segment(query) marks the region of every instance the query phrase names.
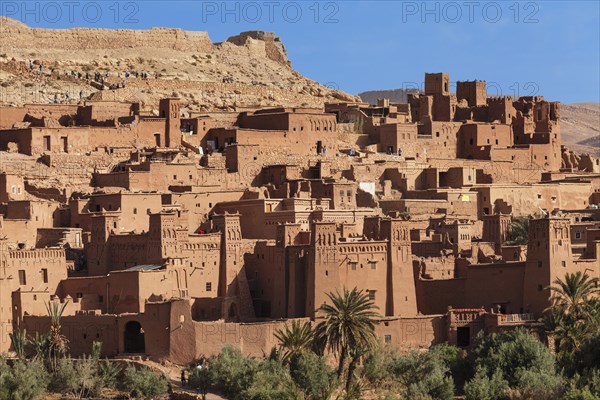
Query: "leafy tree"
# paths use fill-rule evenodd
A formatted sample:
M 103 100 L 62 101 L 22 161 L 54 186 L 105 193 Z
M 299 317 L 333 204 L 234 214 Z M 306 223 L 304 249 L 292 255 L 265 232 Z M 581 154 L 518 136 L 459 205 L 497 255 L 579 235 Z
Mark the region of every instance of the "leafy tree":
M 586 387 L 582 389 L 572 388 L 564 395 L 563 400 L 600 400 L 600 396 L 594 394 L 589 390 L 590 389 Z
M 379 314 L 375 312 L 377 308 L 365 293 L 354 288 L 351 292 L 344 288 L 342 295 L 338 292 L 328 294 L 331 304 L 324 304 L 317 311 L 319 322 L 316 327 L 315 334 L 317 342 L 323 349 L 327 349 L 338 356 L 339 363 L 338 368 L 338 378 L 342 379 L 345 372 L 350 350 L 360 347 L 370 349 L 374 347 L 376 343 L 375 327 Z
M 374 386 L 380 386 L 390 381 L 391 374 L 389 366 L 391 360 L 398 356 L 397 355 L 396 350 L 388 346 L 381 346 L 381 345 L 374 348 L 365 360 L 363 370 L 363 376 Z
M 335 374 L 327 364 L 324 358 L 312 352 L 304 352 L 290 364 L 290 373 L 296 385 L 305 393 L 307 400 L 317 400 L 329 398 L 335 387 Z
M 600 331 L 593 336 L 583 342 L 579 350 L 573 353 L 569 359 L 570 363 L 564 367 L 571 376 L 575 375 L 581 387 L 587 386 L 593 394 L 600 395 Z
M 405 397 L 412 399 L 420 399 L 449 400 L 454 397 L 454 384 L 450 372 L 450 367 L 439 353 L 434 350 L 426 352 L 413 351 L 403 356 L 396 356 L 391 362 L 389 367 L 393 378 L 397 380 L 401 383 Z
M 465 384 L 464 391 L 467 400 L 502 400 L 506 398 L 505 393 L 508 388 L 508 383 L 504 379 L 500 370 L 495 370 L 490 379 L 485 370 L 480 368 L 476 372 L 474 377 L 470 381 Z
M 302 322 L 294 320 L 291 325 L 287 325 L 282 329 L 276 329 L 275 336 L 279 343 L 283 355 L 282 360 L 285 363 L 289 363 L 294 359 L 298 357 L 303 353 L 310 350 L 313 345 L 314 334 L 313 333 L 310 324 L 307 322 Z
M 529 398 L 538 400 L 552 400 L 561 398 L 564 391 L 564 379 L 553 371 L 547 371 L 534 369 L 530 369 L 522 372 L 519 376 L 519 381 L 517 385 L 517 391 L 520 395 L 520 398 Z
M 123 389 L 129 392 L 131 398 L 146 399 L 152 398 L 166 394 L 169 388 L 169 385 L 165 377 L 156 373 L 145 367 L 138 369 L 132 366 L 125 369 L 123 384 Z
M 475 372 L 478 368 L 482 368 L 490 379 L 497 370 L 501 371 L 502 376 L 508 383 L 510 387 L 517 387 L 520 381 L 520 377 L 527 369 L 547 373 L 554 373 L 555 367 L 554 357 L 546 346 L 530 333 L 522 329 L 507 331 L 497 334 L 484 335 L 480 333 L 477 337 L 475 343 L 468 356 L 472 368 Z
M 212 385 L 212 378 L 211 373 L 205 365 L 200 367 L 195 367 L 190 370 L 189 377 L 189 385 L 196 390 L 202 395 L 203 400 L 205 400 L 208 392 Z
M 282 364 L 276 361 L 266 360 L 259 363 L 252 380 L 251 384 L 242 394 L 241 398 L 251 400 L 302 400 L 303 396 L 300 391 L 296 388 L 288 371 Z
M 220 391 L 227 397 L 233 400 L 240 399 L 241 394 L 251 386 L 258 366 L 258 362 L 243 356 L 240 351 L 227 345 L 218 356 L 212 357 L 209 361 L 209 370 L 211 374 L 212 387 Z

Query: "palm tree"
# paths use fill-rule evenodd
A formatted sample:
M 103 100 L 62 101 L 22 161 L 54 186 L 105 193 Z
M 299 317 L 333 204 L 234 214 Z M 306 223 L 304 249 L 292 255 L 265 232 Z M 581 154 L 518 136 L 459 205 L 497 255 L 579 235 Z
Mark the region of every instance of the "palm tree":
M 35 336 L 30 338 L 30 342 L 32 345 L 34 353 L 34 357 L 42 360 L 46 360 L 48 358 L 49 334 L 41 335 L 37 332 L 36 332 Z
M 285 363 L 289 363 L 306 351 L 310 350 L 313 344 L 314 335 L 309 323 L 294 320 L 291 325 L 286 325 L 284 329 L 278 329 L 274 334 L 279 342 L 280 347 L 283 351 L 282 361 Z
M 529 219 L 525 217 L 518 217 L 513 219 L 509 227 L 508 232 L 507 245 L 523 245 L 527 244 L 528 240 L 529 226 Z
M 316 341 L 321 345 L 322 349 L 327 349 L 338 356 L 339 363 L 338 370 L 338 378 L 342 379 L 351 349 L 362 348 L 370 349 L 376 342 L 375 326 L 378 322 L 379 314 L 375 312 L 377 308 L 367 295 L 355 288 L 349 292 L 346 288 L 341 295 L 338 291 L 328 294 L 331 304 L 323 304 L 317 311 L 319 321 L 315 331 Z
M 15 351 L 16 355 L 19 359 L 23 359 L 25 356 L 25 348 L 29 342 L 26 334 L 26 330 L 21 331 L 17 331 L 9 334 L 10 336 L 12 346 L 14 351 Z
M 349 354 L 350 361 L 347 374 L 346 385 L 346 391 L 350 392 L 352 387 L 353 387 L 357 377 L 355 373 L 361 361 L 365 355 L 369 354 L 370 349 L 360 346 L 350 349 Z
M 552 304 L 551 309 L 557 310 L 565 315 L 571 315 L 577 318 L 587 318 L 590 314 L 590 301 L 594 294 L 599 293 L 598 282 L 598 278 L 591 278 L 587 275 L 579 271 L 575 273 L 567 273 L 563 280 L 557 278 L 549 288 L 552 292 L 551 300 Z
M 61 332 L 60 320 L 68 302 L 62 303 L 55 302 L 50 300 L 46 305 L 46 308 L 51 320 L 50 331 L 48 335 L 48 353 L 49 361 L 52 371 L 56 369 L 58 358 L 66 353 L 68 349 L 68 340 Z
M 582 341 L 598 330 L 600 323 L 600 308 L 597 300 L 592 297 L 600 291 L 597 286 L 598 280 L 580 272 L 566 274 L 563 280 L 557 278 L 549 288 L 552 292 L 551 300 L 552 305 L 546 309 L 543 319 L 544 329 L 558 339 L 558 348 L 563 356 L 568 355 L 579 348 Z

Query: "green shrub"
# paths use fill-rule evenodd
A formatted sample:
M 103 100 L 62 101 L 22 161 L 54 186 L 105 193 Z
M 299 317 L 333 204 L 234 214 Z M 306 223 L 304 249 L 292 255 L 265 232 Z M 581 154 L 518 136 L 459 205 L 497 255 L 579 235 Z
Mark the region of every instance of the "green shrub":
M 564 396 L 564 400 L 600 400 L 600 397 L 592 393 L 589 388 L 585 387 L 582 389 L 578 389 L 574 388 L 568 391 Z
M 491 378 L 489 378 L 484 369 L 478 369 L 474 377 L 464 385 L 464 390 L 467 400 L 501 400 L 505 398 L 505 393 L 508 388 L 508 384 L 502 376 L 501 372 L 497 370 L 493 373 Z
M 447 360 L 438 353 L 434 351 L 420 352 L 413 351 L 403 356 L 397 356 L 391 361 L 389 366 L 392 376 L 400 382 L 404 388 L 405 392 L 405 397 L 412 399 L 420 399 L 449 400 L 453 398 L 454 394 L 454 384 L 450 374 L 450 367 L 446 364 Z
M 213 385 L 212 380 L 212 375 L 209 369 L 205 367 L 200 368 L 192 368 L 189 372 L 189 386 L 194 389 L 199 391 L 199 393 L 206 394 L 208 390 L 212 388 Z
M 323 358 L 311 352 L 305 352 L 290 364 L 290 374 L 295 383 L 305 394 L 307 399 L 316 400 L 328 398 L 334 387 L 336 378 L 335 372 L 328 366 Z
M 132 366 L 125 369 L 123 383 L 123 390 L 129 392 L 130 396 L 134 398 L 144 399 L 151 398 L 163 395 L 168 392 L 169 386 L 165 377 L 156 373 L 145 367 L 138 369 Z
M 488 377 L 492 376 L 496 370 L 500 370 L 502 376 L 508 383 L 510 387 L 517 387 L 519 383 L 519 378 L 525 371 L 533 370 L 549 374 L 553 374 L 555 370 L 555 360 L 549 349 L 536 338 L 525 330 L 517 329 L 517 330 L 488 335 L 479 334 L 475 343 L 469 354 L 470 365 L 473 371 L 483 367 Z
M 76 398 L 80 398 L 95 397 L 100 395 L 102 389 L 105 385 L 100 372 L 99 367 L 98 360 L 92 357 L 84 357 L 75 360 L 64 358 L 59 359 L 51 380 L 49 387 L 50 390 L 57 393 L 70 394 Z
M 296 388 L 288 371 L 282 364 L 276 361 L 267 360 L 260 363 L 253 377 L 251 385 L 241 394 L 241 398 L 249 400 L 301 400 L 304 398 L 300 391 Z
M 240 351 L 229 346 L 224 348 L 219 355 L 210 359 L 209 364 L 209 370 L 211 373 L 211 378 L 212 386 L 223 393 L 227 397 L 234 399 L 232 400 L 240 399 L 241 394 L 251 386 L 259 363 L 255 360 L 244 357 Z
M 6 360 L 0 355 L 0 399 L 7 399 L 9 396 L 9 392 L 8 383 L 10 378 L 11 372 L 10 367 L 6 364 Z
M 123 370 L 121 366 L 115 362 L 109 361 L 108 359 L 99 361 L 98 365 L 98 369 L 99 375 L 104 387 L 113 389 L 118 387 L 118 377 L 122 374 Z
M 90 356 L 86 357 L 84 356 L 76 361 L 75 363 L 77 370 L 77 385 L 75 393 L 81 397 L 81 398 L 96 397 L 100 394 L 103 387 L 105 386 L 100 373 L 98 360 Z
M 407 398 L 414 399 L 450 400 L 454 399 L 454 386 L 452 378 L 444 373 L 441 369 L 433 369 L 431 372 L 421 378 L 421 380 L 411 383 L 408 387 L 406 392 Z
M 519 390 L 526 398 L 534 400 L 553 400 L 561 398 L 564 391 L 564 382 L 562 377 L 558 375 L 553 371 L 542 371 L 534 369 L 528 369 L 530 370 L 523 371 L 519 377 L 518 388 Z
M 62 358 L 58 360 L 54 373 L 52 374 L 49 386 L 49 390 L 56 393 L 72 393 L 77 386 L 77 372 L 73 360 L 68 358 Z
M 2 379 L 4 388 L 8 393 L 7 400 L 30 400 L 39 398 L 45 393 L 49 381 L 47 372 L 42 362 L 38 360 L 25 361 L 17 360 L 13 365 L 9 372 L 5 371 L 5 375 Z
M 396 351 L 386 346 L 379 346 L 369 354 L 365 361 L 363 369 L 363 376 L 373 385 L 380 385 L 385 382 L 391 377 L 390 366 L 390 360 L 397 356 Z

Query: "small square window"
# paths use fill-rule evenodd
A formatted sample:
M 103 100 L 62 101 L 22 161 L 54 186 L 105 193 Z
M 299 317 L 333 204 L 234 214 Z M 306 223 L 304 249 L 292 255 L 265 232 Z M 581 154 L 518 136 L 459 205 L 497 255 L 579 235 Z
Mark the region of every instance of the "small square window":
M 369 301 L 370 300 L 375 300 L 376 296 L 376 291 L 374 290 L 368 290 Z
M 212 291 L 212 284 L 211 282 L 207 282 L 206 285 L 206 291 L 208 292 Z
M 391 343 L 392 338 L 391 335 L 385 335 L 384 338 L 384 342 L 387 343 Z

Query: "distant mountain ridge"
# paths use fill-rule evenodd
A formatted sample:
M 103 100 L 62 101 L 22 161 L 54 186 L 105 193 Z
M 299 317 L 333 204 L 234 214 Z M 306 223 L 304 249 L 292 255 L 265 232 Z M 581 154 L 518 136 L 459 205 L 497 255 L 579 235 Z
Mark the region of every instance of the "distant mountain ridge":
M 357 94 L 364 102 L 371 104 L 376 104 L 378 99 L 389 99 L 393 103 L 407 103 L 407 95 L 410 93 L 416 93 L 420 92 L 416 89 L 392 89 L 388 90 L 381 90 L 367 91 Z

